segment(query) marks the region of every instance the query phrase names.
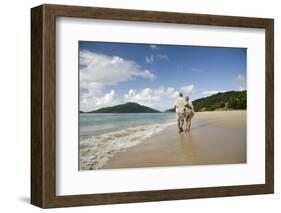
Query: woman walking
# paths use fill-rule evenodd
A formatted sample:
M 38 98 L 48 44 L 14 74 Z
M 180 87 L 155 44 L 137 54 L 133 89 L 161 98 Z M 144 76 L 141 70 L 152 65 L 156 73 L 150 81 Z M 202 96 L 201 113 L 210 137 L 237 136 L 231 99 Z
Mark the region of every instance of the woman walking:
M 190 132 L 191 124 L 192 117 L 193 117 L 195 113 L 194 110 L 192 103 L 192 102 L 189 101 L 189 97 L 187 95 L 185 99 L 186 100 L 185 111 L 185 117 L 186 127 L 185 132 Z

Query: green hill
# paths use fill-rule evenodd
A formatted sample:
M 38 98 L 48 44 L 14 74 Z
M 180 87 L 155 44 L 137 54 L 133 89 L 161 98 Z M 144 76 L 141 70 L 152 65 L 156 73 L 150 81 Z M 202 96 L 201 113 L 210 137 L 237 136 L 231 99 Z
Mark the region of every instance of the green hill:
M 192 102 L 195 111 L 204 111 L 225 110 L 229 110 L 246 109 L 247 105 L 247 98 L 246 94 L 247 92 L 246 90 L 244 91 L 236 91 L 220 92 L 216 94 L 206 97 L 198 99 Z M 169 109 L 164 112 L 174 112 L 174 109 Z
M 175 109 L 173 108 L 169 109 L 164 111 L 165 112 L 175 112 Z
M 100 108 L 100 109 L 89 112 L 90 113 L 159 113 L 160 111 L 135 103 L 131 102 L 128 102 L 128 103 L 117 105 L 116 106 Z

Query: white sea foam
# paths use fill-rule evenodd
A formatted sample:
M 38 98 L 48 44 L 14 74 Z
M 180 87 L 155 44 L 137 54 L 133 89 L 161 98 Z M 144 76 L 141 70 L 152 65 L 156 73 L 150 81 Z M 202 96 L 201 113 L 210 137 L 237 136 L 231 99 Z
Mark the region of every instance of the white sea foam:
M 166 123 L 145 125 L 123 129 L 118 131 L 115 131 L 97 136 L 93 136 L 87 139 L 80 142 L 80 170 L 86 170 L 102 168 L 116 153 L 124 151 L 128 148 L 136 145 L 142 143 L 146 139 L 154 135 L 160 133 L 164 129 L 169 126 L 174 124 L 176 122 L 170 122 Z

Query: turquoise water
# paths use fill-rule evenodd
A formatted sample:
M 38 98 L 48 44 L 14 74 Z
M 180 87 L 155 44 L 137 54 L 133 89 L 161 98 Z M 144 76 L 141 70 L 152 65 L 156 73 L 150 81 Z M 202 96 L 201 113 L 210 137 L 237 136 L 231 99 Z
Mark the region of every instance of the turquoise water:
M 80 169 L 83 170 L 102 168 L 106 163 L 110 159 L 117 153 L 124 151 L 128 148 L 144 142 L 148 138 L 156 134 L 160 134 L 166 128 L 171 125 L 176 124 L 175 117 L 175 113 L 124 113 L 108 114 L 106 113 L 102 114 L 82 113 L 80 116 Z
M 98 114 L 94 113 L 80 113 L 80 135 L 86 135 L 90 134 L 93 135 L 97 135 L 109 132 L 128 128 L 158 123 L 163 123 L 168 122 L 175 119 L 175 113 L 102 113 Z

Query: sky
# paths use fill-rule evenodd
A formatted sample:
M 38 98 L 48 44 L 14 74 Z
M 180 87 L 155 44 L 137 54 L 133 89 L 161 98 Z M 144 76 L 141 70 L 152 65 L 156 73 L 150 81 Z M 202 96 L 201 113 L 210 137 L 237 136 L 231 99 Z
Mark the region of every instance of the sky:
M 79 41 L 79 62 L 80 84 L 80 110 L 85 112 L 101 108 L 129 102 L 135 102 L 162 111 L 173 107 L 179 92 L 190 97 L 191 101 L 220 92 L 233 90 L 237 91 L 246 89 L 246 66 L 247 48 L 215 47 L 207 47 L 175 45 L 139 44 L 125 43 L 102 42 L 84 41 Z

